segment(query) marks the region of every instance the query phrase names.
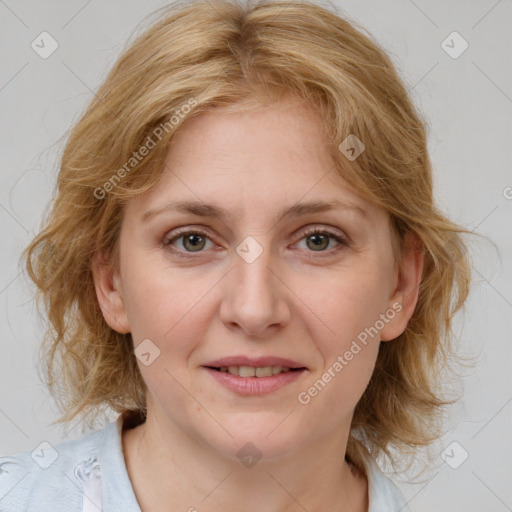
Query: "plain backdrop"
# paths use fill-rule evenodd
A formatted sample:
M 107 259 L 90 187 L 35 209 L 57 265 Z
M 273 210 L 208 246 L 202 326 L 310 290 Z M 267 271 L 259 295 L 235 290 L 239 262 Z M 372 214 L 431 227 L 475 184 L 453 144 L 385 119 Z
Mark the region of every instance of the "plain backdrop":
M 461 353 L 470 356 L 478 355 L 478 363 L 461 377 L 464 398 L 451 412 L 449 430 L 433 449 L 434 460 L 428 473 L 413 481 L 404 474 L 394 477 L 415 511 L 503 512 L 512 509 L 512 381 L 510 369 L 512 358 L 512 175 L 511 168 L 512 117 L 511 0 L 440 1 L 412 0 L 376 1 L 338 0 L 335 4 L 351 19 L 365 26 L 391 56 L 408 85 L 414 101 L 427 117 L 429 126 L 429 148 L 435 171 L 435 192 L 440 208 L 456 221 L 490 238 L 497 246 L 479 242 L 472 245 L 474 283 L 465 313 L 457 317 L 457 331 L 461 339 Z M 38 229 L 55 180 L 64 135 L 77 120 L 135 28 L 147 14 L 166 3 L 158 1 L 55 1 L 1 0 L 0 5 L 0 49 L 2 68 L 0 84 L 2 162 L 0 168 L 0 214 L 2 262 L 0 269 L 0 456 L 33 449 L 43 441 L 54 443 L 83 435 L 80 425 L 69 424 L 64 428 L 50 426 L 58 412 L 36 373 L 37 354 L 43 331 L 32 300 L 32 290 L 18 263 L 19 255 Z M 43 32 L 48 32 L 58 45 L 56 52 L 44 59 L 30 45 Z M 451 454 L 451 466 L 440 454 Z

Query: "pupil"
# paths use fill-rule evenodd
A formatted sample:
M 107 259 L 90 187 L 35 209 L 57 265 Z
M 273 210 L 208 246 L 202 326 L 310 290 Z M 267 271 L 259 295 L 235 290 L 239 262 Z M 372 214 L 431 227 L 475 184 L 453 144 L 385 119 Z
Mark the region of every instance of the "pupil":
M 184 238 L 185 243 L 185 247 L 187 247 L 187 244 L 191 244 L 191 246 L 194 251 L 198 249 L 198 247 L 200 251 L 204 245 L 204 239 L 201 235 L 195 234 L 191 234 Z
M 313 246 L 309 248 L 317 248 L 321 247 L 321 248 L 325 248 L 326 246 L 325 242 L 327 241 L 328 244 L 328 239 L 325 235 L 321 234 L 320 234 L 309 235 L 311 236 L 307 238 L 313 241 Z M 322 247 L 321 246 L 322 242 L 324 243 Z

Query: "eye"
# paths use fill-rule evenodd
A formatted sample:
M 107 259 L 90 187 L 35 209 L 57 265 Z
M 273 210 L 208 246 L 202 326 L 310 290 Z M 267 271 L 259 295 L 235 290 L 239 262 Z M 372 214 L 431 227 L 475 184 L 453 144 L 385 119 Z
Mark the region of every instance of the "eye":
M 312 251 L 310 252 L 331 252 L 331 250 L 337 250 L 342 246 L 348 246 L 347 240 L 342 236 L 328 230 L 324 230 L 317 228 L 313 228 L 306 232 L 301 240 L 306 240 L 306 247 Z M 339 244 L 337 246 L 330 250 L 325 250 L 333 239 Z
M 175 249 L 179 252 L 189 252 L 187 253 L 201 252 L 205 248 L 208 240 L 213 247 L 213 244 L 204 231 L 198 230 L 180 232 L 171 238 L 164 239 L 163 244 L 165 246 L 174 246 L 174 243 L 182 238 L 181 245 L 184 249 Z
M 184 257 L 194 257 L 189 255 L 202 252 L 206 249 L 215 247 L 213 243 L 206 232 L 201 230 L 189 230 L 180 232 L 169 238 L 165 238 L 162 243 L 165 247 L 169 247 L 175 252 Z M 343 247 L 349 246 L 347 241 L 342 235 L 324 229 L 314 228 L 306 231 L 300 241 L 306 240 L 306 246 L 309 252 L 314 252 L 331 253 Z M 333 248 L 326 250 L 329 246 L 333 239 L 338 245 Z M 181 247 L 176 247 L 176 245 L 181 245 Z

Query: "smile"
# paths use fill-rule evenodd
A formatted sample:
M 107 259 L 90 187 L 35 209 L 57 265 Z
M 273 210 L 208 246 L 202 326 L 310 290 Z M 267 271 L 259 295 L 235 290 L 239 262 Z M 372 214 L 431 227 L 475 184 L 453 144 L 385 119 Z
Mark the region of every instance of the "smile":
M 282 388 L 296 381 L 307 370 L 304 368 L 291 368 L 279 366 L 256 367 L 242 366 L 231 366 L 227 367 L 203 367 L 216 381 L 224 387 L 242 396 L 264 394 L 272 392 Z

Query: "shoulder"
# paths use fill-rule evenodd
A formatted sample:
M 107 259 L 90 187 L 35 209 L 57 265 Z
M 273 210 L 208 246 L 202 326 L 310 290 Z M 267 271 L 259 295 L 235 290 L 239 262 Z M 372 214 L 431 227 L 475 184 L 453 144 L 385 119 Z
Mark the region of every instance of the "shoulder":
M 369 459 L 366 465 L 366 469 L 368 481 L 369 507 L 368 512 L 410 512 L 406 499 L 395 484 L 381 471 L 375 460 Z
M 0 512 L 41 511 L 69 512 L 83 509 L 84 489 L 87 485 L 87 481 L 99 477 L 98 471 L 102 448 L 109 437 L 113 438 L 116 434 L 116 423 L 112 422 L 102 429 L 82 436 L 78 439 L 62 442 L 53 446 L 46 442 L 42 442 L 34 450 L 0 458 Z

